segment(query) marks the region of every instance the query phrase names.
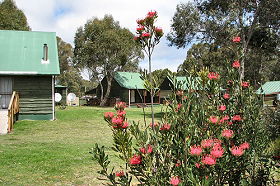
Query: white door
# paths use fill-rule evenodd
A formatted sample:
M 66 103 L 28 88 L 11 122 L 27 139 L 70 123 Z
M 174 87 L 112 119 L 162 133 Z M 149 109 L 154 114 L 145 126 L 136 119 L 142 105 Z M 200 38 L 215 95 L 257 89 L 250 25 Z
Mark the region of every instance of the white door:
M 130 93 L 131 94 L 130 97 L 130 102 L 135 103 L 135 90 L 131 90 Z
M 9 105 L 10 100 L 12 95 L 12 78 L 10 77 L 0 77 L 0 108 L 5 109 L 7 109 Z

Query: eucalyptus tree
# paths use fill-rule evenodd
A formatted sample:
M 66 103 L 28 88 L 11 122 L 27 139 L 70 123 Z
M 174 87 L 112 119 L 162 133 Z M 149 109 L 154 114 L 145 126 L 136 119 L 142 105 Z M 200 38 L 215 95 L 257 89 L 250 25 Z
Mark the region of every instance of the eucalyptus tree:
M 110 94 L 113 77 L 115 72 L 120 71 L 135 71 L 138 69 L 138 65 L 139 61 L 143 56 L 141 49 L 137 43 L 133 41 L 134 36 L 129 30 L 120 26 L 119 22 L 115 21 L 111 15 L 105 15 L 103 19 L 95 18 L 88 20 L 86 24 L 78 29 L 76 33 L 74 42 L 75 46 L 74 51 L 74 64 L 83 70 L 87 71 L 90 75 L 91 80 L 97 79 L 101 88 L 101 100 L 100 107 L 105 105 Z M 107 86 L 103 87 L 101 81 L 105 76 Z

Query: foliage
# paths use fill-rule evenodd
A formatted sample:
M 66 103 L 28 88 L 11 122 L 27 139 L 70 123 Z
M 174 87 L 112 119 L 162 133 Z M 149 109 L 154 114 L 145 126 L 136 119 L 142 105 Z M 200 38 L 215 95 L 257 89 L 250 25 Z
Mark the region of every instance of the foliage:
M 225 76 L 206 70 L 202 70 L 197 73 L 191 73 L 187 80 L 199 87 L 195 90 L 189 89 L 184 90 L 182 83 L 178 83 L 175 76 L 171 77 L 175 86 L 173 93 L 166 107 L 160 122 L 153 122 L 143 128 L 136 122 L 128 123 L 125 115 L 125 111 L 116 107 L 117 113 L 105 113 L 104 117 L 113 132 L 114 144 L 117 148 L 113 148 L 125 162 L 125 166 L 120 167 L 122 174 L 115 172 L 115 177 L 111 176 L 114 169 L 109 174 L 103 166 L 102 173 L 114 185 L 127 185 L 127 180 L 136 179 L 138 184 L 147 185 L 236 185 L 263 185 L 269 182 L 270 170 L 274 164 L 263 161 L 263 149 L 267 147 L 268 138 L 265 120 L 262 116 L 263 110 L 261 97 L 255 94 L 254 88 L 247 81 L 240 81 L 239 75 L 240 63 L 229 60 L 225 60 L 227 72 Z M 96 145 L 93 152 L 101 165 L 105 163 L 101 161 L 106 155 L 102 147 Z M 234 51 L 239 50 L 239 37 L 229 47 Z M 105 154 L 98 158 L 97 154 Z M 135 144 L 130 142 L 135 140 Z
M 261 0 L 254 1 L 248 0 L 240 1 L 230 0 L 232 1 L 210 0 L 194 0 L 196 1 L 178 5 L 176 12 L 173 18 L 172 31 L 167 35 L 171 45 L 179 47 L 185 47 L 186 45 L 198 42 L 206 47 L 210 46 L 215 51 L 205 51 L 210 55 L 211 61 L 215 61 L 216 51 L 226 51 L 230 40 L 235 35 L 240 35 L 243 50 L 242 54 L 239 58 L 241 65 L 240 75 L 241 79 L 246 78 L 256 85 L 260 82 L 275 78 L 269 74 L 275 71 L 275 67 L 279 62 L 279 12 L 277 9 L 280 5 L 278 0 L 260 1 Z M 208 56 L 204 51 L 197 51 L 201 53 L 202 59 Z M 188 57 L 185 62 L 190 62 Z M 217 61 L 222 65 L 223 61 Z M 180 67 L 186 67 L 184 65 Z
M 161 69 L 155 70 L 152 72 L 152 76 L 157 78 L 158 79 L 158 83 L 161 84 L 167 76 L 171 74 L 175 75 L 176 73 L 171 72 L 168 68 L 164 69 L 163 70 Z
M 103 19 L 94 18 L 90 20 L 82 27 L 78 28 L 75 36 L 74 63 L 76 65 L 81 69 L 86 70 L 90 75 L 90 80 L 98 80 L 102 91 L 101 96 L 101 105 L 105 105 L 108 97 L 110 95 L 112 79 L 115 71 L 131 71 L 136 70 L 138 66 L 138 62 L 141 57 L 141 50 L 137 44 L 133 40 L 133 34 L 129 30 L 125 28 L 121 28 L 118 22 L 114 20 L 112 16 L 105 15 Z M 101 79 L 106 76 L 108 87 L 105 91 L 103 87 L 101 83 Z
M 12 0 L 5 0 L 0 3 L 0 30 L 21 30 L 28 31 L 32 29 L 28 26 L 27 18 L 23 12 L 23 11 L 18 9 L 14 1 Z

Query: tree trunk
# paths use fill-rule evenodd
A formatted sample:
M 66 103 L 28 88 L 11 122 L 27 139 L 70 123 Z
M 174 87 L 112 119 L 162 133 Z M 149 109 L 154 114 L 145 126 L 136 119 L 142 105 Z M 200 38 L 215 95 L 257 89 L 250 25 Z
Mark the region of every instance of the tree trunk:
M 105 106 L 106 104 L 111 91 L 112 79 L 114 78 L 110 77 L 107 77 L 107 87 L 106 92 L 103 98 L 102 100 L 101 98 L 100 106 Z

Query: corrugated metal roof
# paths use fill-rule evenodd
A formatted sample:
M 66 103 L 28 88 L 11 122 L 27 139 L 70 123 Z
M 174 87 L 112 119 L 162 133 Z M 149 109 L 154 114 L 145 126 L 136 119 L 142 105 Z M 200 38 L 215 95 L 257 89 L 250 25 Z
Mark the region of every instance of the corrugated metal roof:
M 256 93 L 259 94 L 272 94 L 279 93 L 280 91 L 280 81 L 269 81 L 271 82 L 267 82 L 258 89 Z
M 114 78 L 119 84 L 122 87 L 129 89 L 145 89 L 144 86 L 144 82 L 141 78 L 141 77 L 140 73 L 128 72 L 116 72 Z
M 55 88 L 67 88 L 67 86 L 59 85 L 55 85 Z
M 53 32 L 40 32 L 22 31 L 18 31 L 0 30 L 0 74 L 11 75 L 22 75 L 26 74 L 33 75 L 39 74 L 44 75 L 54 75 L 60 73 L 59 68 L 58 53 L 57 49 L 56 34 Z M 49 61 L 42 60 L 43 56 L 43 47 L 46 43 L 48 47 L 48 57 Z

